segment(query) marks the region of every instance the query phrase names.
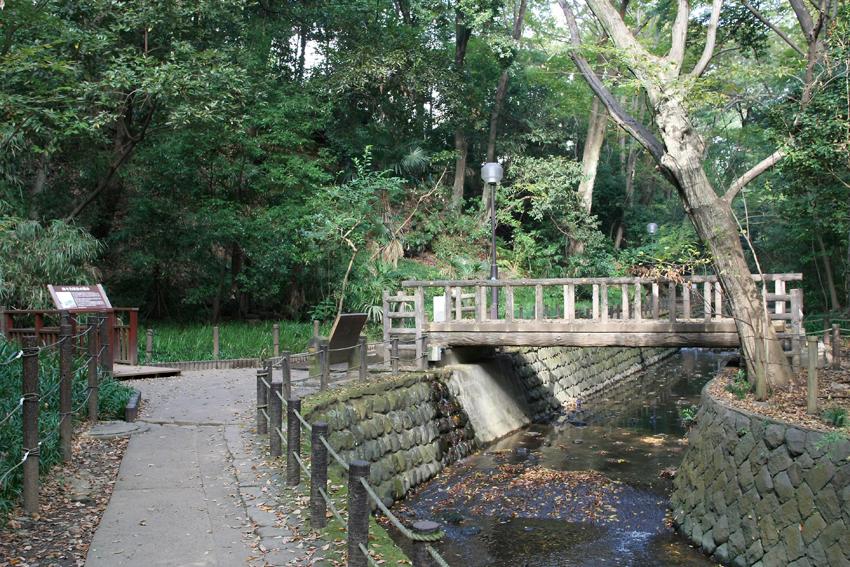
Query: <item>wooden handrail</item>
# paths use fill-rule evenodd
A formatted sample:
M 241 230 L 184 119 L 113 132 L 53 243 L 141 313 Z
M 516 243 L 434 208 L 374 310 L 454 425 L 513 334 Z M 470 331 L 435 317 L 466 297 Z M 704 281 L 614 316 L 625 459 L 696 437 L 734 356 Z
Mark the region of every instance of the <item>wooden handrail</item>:
M 431 287 L 475 287 L 479 286 L 498 287 L 513 286 L 517 287 L 543 285 L 574 285 L 605 284 L 609 285 L 632 284 L 672 283 L 676 284 L 687 283 L 718 283 L 717 275 L 691 275 L 680 279 L 666 278 L 626 277 L 606 277 L 572 278 L 506 279 L 494 280 L 486 279 L 464 280 L 406 280 L 401 283 L 402 288 Z M 757 282 L 782 281 L 802 281 L 803 277 L 802 273 L 785 273 L 781 274 L 752 274 L 753 280 Z

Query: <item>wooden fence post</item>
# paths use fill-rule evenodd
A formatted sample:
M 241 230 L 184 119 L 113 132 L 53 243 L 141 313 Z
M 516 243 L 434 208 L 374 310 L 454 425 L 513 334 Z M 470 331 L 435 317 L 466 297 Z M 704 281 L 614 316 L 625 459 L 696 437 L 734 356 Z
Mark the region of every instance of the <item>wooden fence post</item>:
M 39 441 L 38 437 L 39 395 L 39 360 L 38 339 L 34 336 L 26 336 L 22 338 L 23 352 L 23 373 L 22 390 L 23 404 L 22 411 L 24 460 L 23 465 L 23 505 L 25 513 L 32 516 L 38 513 L 39 507 Z
M 368 497 L 365 487 L 361 484 L 361 479 L 368 479 L 370 472 L 370 463 L 360 460 L 350 462 L 349 468 L 348 491 L 348 509 L 349 513 L 347 530 L 348 534 L 348 567 L 368 567 L 368 560 L 359 547 L 362 546 L 368 550 L 368 535 L 370 512 Z
M 398 374 L 399 370 L 399 341 L 398 337 L 394 337 L 391 341 L 391 369 L 393 374 Z
M 301 435 L 301 424 L 295 412 L 300 412 L 301 407 L 301 403 L 300 399 L 294 397 L 287 400 L 287 449 L 286 470 L 287 486 L 297 486 L 300 482 L 300 466 L 296 459 L 296 455 L 300 457 Z
M 99 415 L 99 390 L 98 369 L 99 365 L 98 354 L 99 350 L 98 331 L 98 325 L 95 317 L 89 316 L 87 321 L 88 327 L 88 376 L 87 385 L 89 390 L 88 411 L 89 423 L 94 424 L 98 421 Z
M 791 310 L 792 332 L 792 367 L 795 372 L 799 372 L 801 365 L 802 337 L 804 333 L 802 322 L 802 308 L 803 290 L 799 288 L 791 289 Z
M 366 380 L 368 376 L 368 365 L 367 358 L 368 354 L 367 349 L 367 337 L 362 335 L 358 337 L 359 369 L 359 380 Z
M 282 441 L 281 437 L 282 419 L 282 382 L 270 382 L 269 401 L 269 448 L 271 457 L 279 457 L 282 453 Z
M 60 421 L 59 425 L 60 445 L 64 462 L 70 462 L 72 455 L 72 440 L 73 428 L 72 405 L 72 369 L 74 349 L 73 338 L 73 331 L 69 311 L 62 311 L 60 315 L 59 336 L 59 367 L 60 373 L 59 396 L 59 409 Z
M 840 369 L 841 365 L 840 360 L 840 328 L 839 324 L 832 324 L 832 352 L 833 356 L 832 367 L 834 369 Z
M 317 422 L 312 424 L 311 441 L 311 476 L 310 499 L 310 523 L 312 528 L 323 528 L 326 524 L 326 503 L 320 491 L 327 493 L 327 483 L 328 451 L 321 439 L 327 436 L 328 426 L 326 422 Z
M 213 326 L 213 359 L 217 361 L 220 356 L 220 343 L 219 326 Z
M 283 393 L 284 399 L 289 399 L 292 394 L 291 369 L 290 352 L 286 351 L 281 354 L 282 381 L 283 387 Z
M 413 541 L 412 563 L 413 567 L 433 567 L 434 563 L 427 549 L 431 542 L 425 541 Z M 413 524 L 413 531 L 421 535 L 432 535 L 440 531 L 440 525 L 435 522 L 427 520 L 421 520 Z
M 264 383 L 266 376 L 266 369 L 258 369 L 256 372 L 257 396 L 256 413 L 256 426 L 257 434 L 267 434 L 268 430 L 265 415 L 268 405 L 268 401 L 267 390 Z
M 808 339 L 808 365 L 807 388 L 807 413 L 811 415 L 817 415 L 817 410 L 818 386 L 817 371 L 818 341 L 816 336 L 810 336 Z
M 274 357 L 280 357 L 280 326 L 277 322 L 273 326 L 273 349 Z
M 111 375 L 113 368 L 113 360 L 111 340 L 112 334 L 109 328 L 110 321 L 109 314 L 105 312 L 100 312 L 100 321 L 99 360 L 101 369 L 104 375 Z
M 147 363 L 150 363 L 152 361 L 153 349 L 153 336 L 154 332 L 152 328 L 147 328 L 146 333 L 146 343 L 145 358 Z
M 320 390 L 323 391 L 327 390 L 329 386 L 330 368 L 330 360 L 329 343 L 326 341 L 322 341 L 319 347 L 320 377 Z
M 427 370 L 428 366 L 428 356 L 427 352 L 428 344 L 428 339 L 427 335 L 423 335 L 417 340 L 421 345 L 421 347 L 417 349 L 418 354 L 417 363 L 417 368 L 420 370 Z

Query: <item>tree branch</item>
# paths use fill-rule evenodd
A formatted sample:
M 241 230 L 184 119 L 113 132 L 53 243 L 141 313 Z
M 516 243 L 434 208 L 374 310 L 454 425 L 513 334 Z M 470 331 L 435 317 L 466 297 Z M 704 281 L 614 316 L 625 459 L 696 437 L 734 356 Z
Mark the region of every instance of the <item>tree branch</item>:
M 779 149 L 749 170 L 732 183 L 722 198 L 730 205 L 735 197 L 745 186 L 767 170 L 773 166 L 786 156 L 785 150 Z
M 794 11 L 801 28 L 806 38 L 809 43 L 814 40 L 814 29 L 815 27 L 810 14 L 804 3 L 800 0 L 789 0 L 789 3 Z
M 713 0 L 711 17 L 709 21 L 704 49 L 699 60 L 689 75 L 695 79 L 700 77 L 705 71 L 714 54 L 718 24 L 721 10 L 723 4 L 723 0 Z
M 677 73 L 681 67 L 684 57 L 687 36 L 687 32 L 689 13 L 689 5 L 688 0 L 678 0 L 677 5 L 677 13 L 673 25 L 671 35 L 671 47 L 665 59 L 674 64 Z
M 591 89 L 605 106 L 609 114 L 616 124 L 622 128 L 644 146 L 659 163 L 665 152 L 663 145 L 652 133 L 649 129 L 628 113 L 605 86 L 587 61 L 578 51 L 581 46 L 580 32 L 573 12 L 566 0 L 558 0 L 566 19 L 571 41 L 573 48 L 570 52 L 570 57 L 577 66 Z M 630 34 L 620 18 L 624 30 L 617 30 L 621 35 L 623 31 Z M 636 43 L 632 37 L 631 42 Z M 613 35 L 609 29 L 609 35 Z
M 787 44 L 802 56 L 806 56 L 805 52 L 781 29 L 772 23 L 757 9 L 748 2 L 748 0 L 740 0 L 744 5 L 756 18 L 773 31 Z

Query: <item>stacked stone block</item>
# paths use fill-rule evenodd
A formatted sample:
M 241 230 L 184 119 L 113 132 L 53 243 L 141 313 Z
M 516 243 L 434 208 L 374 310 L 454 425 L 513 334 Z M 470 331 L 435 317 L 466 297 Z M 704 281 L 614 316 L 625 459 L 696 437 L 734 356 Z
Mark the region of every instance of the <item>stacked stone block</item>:
M 678 529 L 705 552 L 722 564 L 765 567 L 850 566 L 850 441 L 845 437 L 831 436 L 729 407 L 711 396 L 705 388 L 695 426 L 689 434 L 689 447 L 675 478 L 672 498 L 673 520 Z

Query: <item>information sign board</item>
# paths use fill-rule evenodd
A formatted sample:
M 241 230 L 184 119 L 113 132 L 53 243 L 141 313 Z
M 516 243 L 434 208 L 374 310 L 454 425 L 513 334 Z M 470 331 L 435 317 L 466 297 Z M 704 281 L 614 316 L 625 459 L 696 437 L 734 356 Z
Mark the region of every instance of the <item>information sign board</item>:
M 57 309 L 61 310 L 76 311 L 96 311 L 113 309 L 102 286 L 98 285 L 49 285 L 47 286 L 55 305 Z

